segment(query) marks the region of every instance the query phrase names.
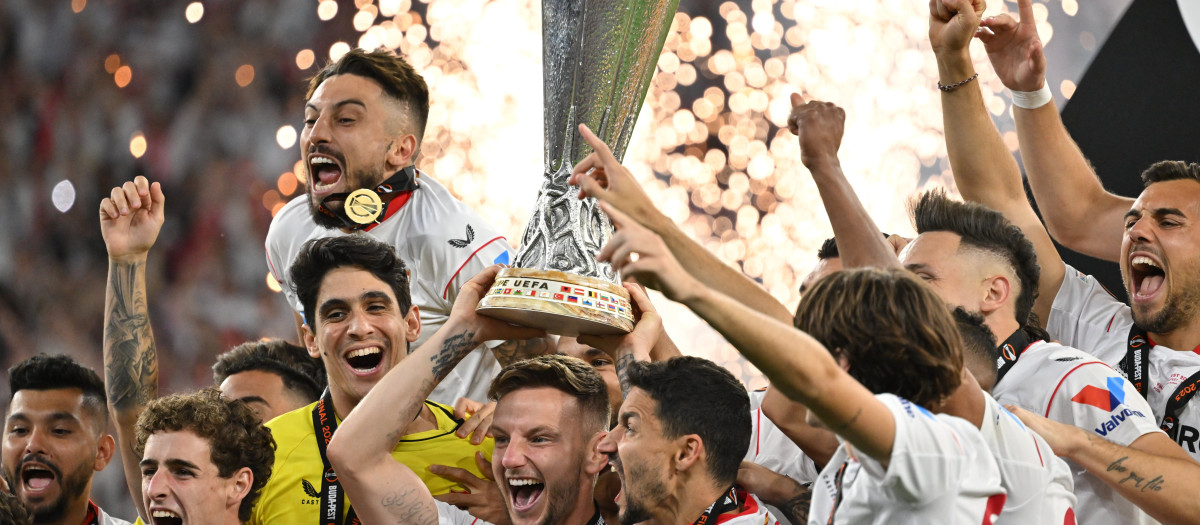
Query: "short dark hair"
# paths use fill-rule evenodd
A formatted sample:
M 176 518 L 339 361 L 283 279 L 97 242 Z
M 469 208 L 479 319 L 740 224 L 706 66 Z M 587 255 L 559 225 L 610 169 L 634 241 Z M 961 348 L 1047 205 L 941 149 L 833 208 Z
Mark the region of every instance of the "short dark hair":
M 210 458 L 221 477 L 228 478 L 243 467 L 249 468 L 254 476 L 251 488 L 240 504 L 238 515 L 241 521 L 249 520 L 251 511 L 271 473 L 274 461 L 276 445 L 269 429 L 262 425 L 257 414 L 242 401 L 225 399 L 217 388 L 210 387 L 190 394 L 177 394 L 157 399 L 151 402 L 139 417 L 135 427 L 136 439 L 136 453 L 140 456 L 144 455 L 147 440 L 151 435 L 163 432 L 189 431 L 208 442 L 211 449 Z
M 997 370 L 996 365 L 999 358 L 998 342 L 995 336 L 987 325 L 983 314 L 967 312 L 962 306 L 956 308 L 952 311 L 963 345 L 964 360 L 970 358 L 990 364 L 991 378 L 977 378 L 981 380 L 988 379 L 989 383 L 995 383 Z
M 412 305 L 409 290 L 408 269 L 390 245 L 363 234 L 341 236 L 315 239 L 305 243 L 289 272 L 296 293 L 304 309 L 304 317 L 308 326 L 315 329 L 315 313 L 317 297 L 325 275 L 335 269 L 343 267 L 354 267 L 368 272 L 389 285 L 394 292 L 401 313 L 406 314 Z
M 370 51 L 357 48 L 348 52 L 336 61 L 327 65 L 309 80 L 305 100 L 310 100 L 320 84 L 330 77 L 338 75 L 351 74 L 371 79 L 378 83 L 389 97 L 406 105 L 411 116 L 418 145 L 420 144 L 425 130 L 429 109 L 429 93 L 427 85 L 422 76 L 403 58 L 383 48 Z
M 979 203 L 958 201 L 949 198 L 941 189 L 923 192 L 910 205 L 910 211 L 918 234 L 940 231 L 954 233 L 961 238 L 960 249 L 967 247 L 983 251 L 1011 267 L 1019 289 L 1014 302 L 1016 319 L 1021 326 L 1027 323 L 1037 297 L 1040 272 L 1035 249 L 1020 229 L 1000 213 Z
M 960 337 L 948 308 L 934 291 L 907 271 L 899 269 L 857 268 L 834 273 L 817 282 L 801 299 L 795 317 L 795 327 L 811 335 L 835 356 L 845 357 L 849 363 L 849 374 L 875 394 L 891 393 L 928 408 L 944 398 L 960 385 L 963 363 Z
M 1200 182 L 1200 163 L 1170 160 L 1158 161 L 1142 172 L 1141 177 L 1145 187 L 1149 187 L 1153 183 L 1184 179 L 1189 179 Z
M 260 371 L 272 373 L 280 377 L 285 387 L 299 397 L 311 401 L 317 401 L 326 385 L 325 371 L 320 360 L 309 356 L 306 349 L 281 339 L 263 339 L 256 341 L 248 341 L 218 356 L 213 368 L 214 383 L 220 386 L 229 376 L 248 371 Z
M 691 434 L 698 435 L 707 451 L 708 469 L 719 487 L 727 487 L 736 481 L 738 467 L 749 446 L 752 430 L 749 397 L 742 383 L 727 370 L 706 359 L 690 356 L 681 356 L 658 362 L 635 362 L 626 370 L 631 387 L 645 391 L 656 403 L 655 416 L 661 421 L 665 438 L 672 439 Z
M 560 354 L 546 354 L 514 362 L 503 368 L 493 380 L 488 392 L 489 399 L 497 402 L 506 395 L 514 391 L 527 388 L 546 387 L 554 388 L 575 397 L 588 425 L 595 431 L 602 431 L 606 429 L 610 420 L 610 409 L 607 387 L 604 381 L 592 367 L 580 359 Z
M 81 390 L 85 407 L 95 419 L 97 433 L 102 434 L 106 431 L 108 423 L 107 398 L 104 383 L 94 371 L 80 364 L 69 356 L 60 354 L 53 355 L 39 354 L 8 368 L 10 393 L 14 396 L 21 390 L 44 390 L 77 389 Z
M 6 491 L 0 491 L 0 524 L 9 525 L 33 525 L 33 516 L 28 510 L 17 496 L 10 492 Z

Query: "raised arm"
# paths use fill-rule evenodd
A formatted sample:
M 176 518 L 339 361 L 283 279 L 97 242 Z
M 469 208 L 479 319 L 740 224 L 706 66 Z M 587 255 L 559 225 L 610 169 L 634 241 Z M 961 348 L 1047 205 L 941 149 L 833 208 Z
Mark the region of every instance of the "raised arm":
M 1157 520 L 1167 523 L 1194 523 L 1200 512 L 1200 498 L 1194 480 L 1200 477 L 1200 465 L 1162 432 L 1146 433 L 1128 446 L 1121 446 L 1077 427 L 1050 420 L 1020 408 L 1009 406 L 1009 410 L 1049 443 L 1055 454 L 1071 460 L 1107 484 Z
M 475 307 L 495 279 L 500 266 L 492 266 L 482 271 L 466 283 L 459 292 L 448 320 L 433 336 L 385 375 L 342 423 L 328 445 L 328 457 L 363 523 L 438 524 L 438 510 L 434 499 L 419 476 L 408 467 L 394 459 L 391 453 L 407 427 L 419 414 L 425 399 L 437 384 L 470 351 L 487 340 L 524 339 L 543 336 L 542 331 L 512 325 L 475 314 Z
M 1000 212 L 1021 230 L 1034 246 L 1041 269 L 1038 298 L 1034 310 L 1044 325 L 1065 273 L 1062 261 L 1048 233 L 1026 197 L 1018 164 L 1005 145 L 984 104 L 979 81 L 973 80 L 977 75 L 971 61 L 969 46 L 979 27 L 981 14 L 984 8 L 982 0 L 935 0 L 931 3 L 929 37 L 937 59 L 946 141 L 949 160 L 958 188 L 965 199 L 981 203 Z
M 137 176 L 135 180 L 113 189 L 110 196 L 101 202 L 99 211 L 101 231 L 109 256 L 109 269 L 105 305 L 103 337 L 103 354 L 105 366 L 105 380 L 109 409 L 115 422 L 119 447 L 127 486 L 140 515 L 145 520 L 149 519 L 142 496 L 140 462 L 142 458 L 135 450 L 136 441 L 134 427 L 139 416 L 151 400 L 157 398 L 158 376 L 157 355 L 150 323 L 145 280 L 148 252 L 155 242 L 164 221 L 164 196 L 159 182 L 150 184 L 144 176 Z
M 845 111 L 831 103 L 814 101 L 806 103 L 799 94 L 791 94 L 791 101 L 793 108 L 788 120 L 789 129 L 799 137 L 802 163 L 808 168 L 816 184 L 834 232 L 843 266 L 847 268 L 870 266 L 902 268 L 892 246 L 881 234 L 879 229 L 859 200 L 853 188 L 843 174 L 837 154 L 844 131 Z
M 1021 153 L 1030 186 L 1049 231 L 1058 242 L 1075 251 L 1106 260 L 1118 262 L 1125 215 L 1134 200 L 1108 193 L 1084 156 L 1067 131 L 1045 83 L 1046 61 L 1034 18 L 1031 0 L 1018 0 L 1019 21 L 1006 14 L 982 20 L 984 30 L 977 34 L 984 43 L 991 63 L 1005 86 L 1016 92 L 1034 92 L 1047 89 L 1042 97 L 1049 100 L 1035 109 L 1015 107 L 1013 111 Z M 1042 263 L 1044 273 L 1048 264 Z
M 732 267 L 724 263 L 689 236 L 657 208 L 629 171 L 616 160 L 608 146 L 591 132 L 586 126 L 580 124 L 580 134 L 595 151 L 574 167 L 570 182 L 580 187 L 579 198 L 592 197 L 625 213 L 639 224 L 657 234 L 690 274 L 705 276 L 706 284 L 768 316 L 789 323 L 791 316 L 786 307 L 760 285 Z
M 888 408 L 869 391 L 845 372 L 822 345 L 810 336 L 748 307 L 706 286 L 683 269 L 659 237 L 604 202 L 602 206 L 619 229 L 597 257 L 609 261 L 625 275 L 634 277 L 647 286 L 658 289 L 671 299 L 685 304 L 716 329 L 750 361 L 766 373 L 772 384 L 789 398 L 804 404 L 832 430 L 886 467 L 889 462 L 896 431 L 895 422 Z M 629 259 L 632 252 L 640 254 L 636 261 Z

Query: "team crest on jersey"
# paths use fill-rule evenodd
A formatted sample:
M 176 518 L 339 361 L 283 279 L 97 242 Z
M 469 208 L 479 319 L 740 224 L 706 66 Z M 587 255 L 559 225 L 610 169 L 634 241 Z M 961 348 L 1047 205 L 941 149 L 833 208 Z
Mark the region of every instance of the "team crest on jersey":
M 452 239 L 448 240 L 448 243 L 455 248 L 464 248 L 468 246 L 473 242 L 475 235 L 472 227 L 468 224 L 465 231 L 465 239 Z

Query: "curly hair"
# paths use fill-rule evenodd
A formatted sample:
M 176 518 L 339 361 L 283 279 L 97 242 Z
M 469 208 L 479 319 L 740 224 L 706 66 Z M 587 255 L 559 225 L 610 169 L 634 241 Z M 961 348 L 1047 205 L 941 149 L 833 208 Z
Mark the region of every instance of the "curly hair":
M 255 412 L 241 401 L 223 399 L 218 389 L 211 387 L 189 394 L 177 394 L 153 400 L 139 417 L 135 427 L 136 441 L 135 452 L 140 456 L 144 455 L 147 440 L 151 435 L 162 432 L 189 431 L 207 441 L 211 448 L 211 459 L 221 477 L 228 478 L 243 467 L 251 469 L 253 478 L 251 488 L 239 506 L 239 520 L 248 521 L 250 513 L 269 477 L 273 466 L 276 446 L 269 429 L 263 426 Z
M 38 354 L 9 368 L 9 385 L 12 396 L 22 390 L 40 390 L 78 389 L 82 392 L 85 408 L 95 421 L 97 433 L 103 433 L 107 428 L 108 423 L 107 398 L 104 384 L 96 372 L 80 364 L 69 356 L 60 354 L 52 355 Z
M 921 194 L 910 205 L 910 211 L 918 234 L 940 231 L 954 233 L 961 238 L 960 249 L 976 249 L 1007 265 L 1017 281 L 1018 289 L 1014 305 L 1016 319 L 1021 326 L 1027 324 L 1038 294 L 1040 271 L 1034 247 L 1021 230 L 1000 213 L 976 202 L 957 201 L 950 198 L 941 190 L 932 190 Z
M 411 119 L 412 131 L 420 145 L 424 133 L 429 111 L 429 93 L 427 85 L 422 76 L 403 58 L 385 49 L 380 48 L 370 52 L 357 48 L 348 52 L 336 61 L 327 65 L 309 80 L 305 101 L 310 100 L 321 83 L 333 76 L 347 74 L 355 75 L 371 79 L 378 83 L 389 97 L 404 104 Z
M 817 282 L 801 299 L 794 320 L 795 327 L 814 337 L 836 357 L 844 357 L 849 363 L 849 374 L 874 393 L 892 393 L 925 407 L 930 407 L 950 394 L 960 385 L 963 365 L 962 342 L 950 310 L 934 291 L 907 271 L 899 269 L 858 268 L 834 273 Z
M 262 371 L 272 373 L 280 377 L 285 388 L 300 398 L 313 402 L 319 398 L 326 385 L 326 375 L 320 359 L 310 357 L 306 349 L 281 339 L 263 339 L 256 341 L 248 341 L 218 356 L 213 368 L 214 384 L 221 385 L 229 376 L 248 371 Z
M 0 491 L 0 524 L 9 525 L 33 525 L 33 516 L 27 509 L 21 501 L 18 496 L 6 491 Z
M 554 388 L 575 397 L 590 430 L 597 431 L 606 430 L 610 417 L 610 409 L 607 387 L 604 381 L 592 367 L 580 359 L 560 354 L 546 354 L 514 362 L 503 368 L 493 380 L 488 391 L 488 398 L 497 402 L 507 394 L 520 389 L 542 387 Z
M 325 276 L 332 270 L 343 267 L 353 267 L 367 271 L 391 287 L 398 303 L 399 311 L 405 314 L 411 309 L 408 269 L 391 246 L 366 235 L 355 234 L 346 236 L 315 239 L 305 243 L 289 271 L 291 280 L 304 310 L 305 321 L 310 328 L 315 328 L 316 301 Z

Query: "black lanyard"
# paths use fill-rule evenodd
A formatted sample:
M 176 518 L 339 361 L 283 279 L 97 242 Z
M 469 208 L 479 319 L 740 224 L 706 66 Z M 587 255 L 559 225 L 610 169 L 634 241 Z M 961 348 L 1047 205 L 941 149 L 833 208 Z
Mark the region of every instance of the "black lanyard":
M 322 479 L 322 484 L 319 525 L 343 525 L 340 517 L 345 498 L 343 489 L 338 481 L 337 476 L 327 457 L 327 446 L 337 427 L 336 418 L 332 410 L 332 399 L 328 387 L 312 411 L 313 421 L 317 444 L 324 468 Z M 348 507 L 344 523 L 355 525 L 360 523 L 353 509 Z
M 1190 376 L 1179 385 L 1168 400 L 1164 412 L 1164 417 L 1161 423 L 1161 429 L 1169 435 L 1173 440 L 1177 438 L 1179 430 L 1177 426 L 1179 414 L 1189 401 L 1195 396 L 1200 385 L 1200 372 L 1196 372 Z
M 998 369 L 996 380 L 996 385 L 1000 382 L 1016 363 L 1019 358 L 1031 343 L 1028 337 L 1023 330 L 1019 329 L 1012 334 L 999 346 Z
M 724 513 L 738 508 L 738 498 L 734 487 L 732 485 L 724 494 L 708 507 L 702 516 L 694 522 L 694 525 L 715 525 L 719 516 Z
M 839 469 L 835 476 L 835 493 L 833 503 L 827 523 L 827 525 L 831 525 L 834 523 L 834 519 L 843 497 L 843 490 L 842 483 L 844 475 L 849 463 L 849 457 Z
M 1147 399 L 1148 383 L 1148 374 L 1150 343 L 1147 332 L 1134 325 L 1130 329 L 1127 344 L 1127 353 L 1124 359 L 1119 363 L 1119 367 L 1134 386 L 1138 393 Z

